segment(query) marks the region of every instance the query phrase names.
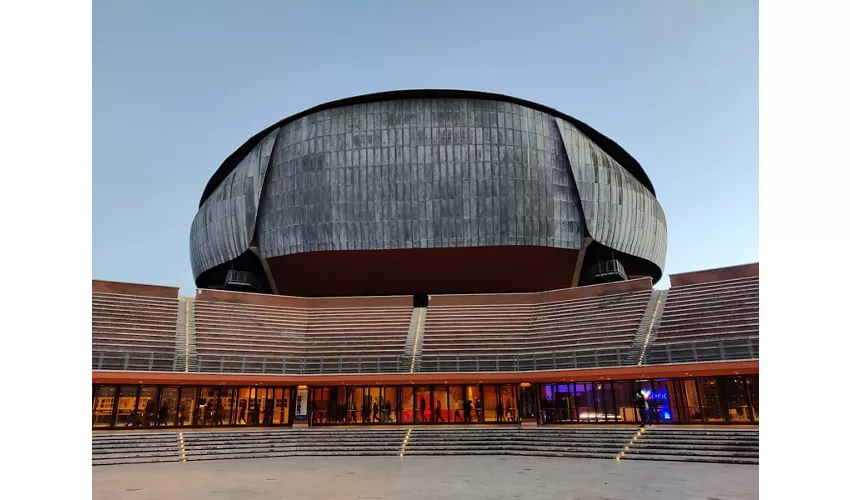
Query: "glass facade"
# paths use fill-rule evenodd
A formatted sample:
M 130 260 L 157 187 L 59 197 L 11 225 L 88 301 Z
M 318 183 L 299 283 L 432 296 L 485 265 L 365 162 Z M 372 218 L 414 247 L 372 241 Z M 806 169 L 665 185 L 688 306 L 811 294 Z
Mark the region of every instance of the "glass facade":
M 640 423 L 644 415 L 648 423 L 743 424 L 757 423 L 758 376 L 743 376 L 679 379 L 658 379 L 539 384 L 540 424 L 590 423 Z
M 514 384 L 493 385 L 489 384 L 447 385 L 314 387 L 310 391 L 311 425 L 329 425 L 352 424 L 368 425 L 389 424 L 425 424 L 444 425 L 470 423 L 519 423 L 517 403 L 519 397 L 518 387 Z M 336 401 L 350 402 L 346 408 L 340 408 Z
M 290 425 L 294 416 L 290 405 L 294 388 L 286 387 L 170 386 L 139 385 L 95 385 L 93 389 L 92 420 L 93 429 L 124 428 L 143 428 L 184 426 L 201 427 L 209 426 Z
M 389 425 L 516 424 L 525 418 L 543 424 L 612 423 L 636 424 L 642 422 L 672 424 L 758 424 L 758 375 L 720 377 L 570 382 L 531 384 L 439 384 L 396 386 L 342 386 L 312 387 L 308 389 L 306 416 L 310 425 Z M 282 387 L 116 385 L 94 385 L 92 393 L 92 429 L 124 429 L 178 427 L 290 426 L 295 418 L 294 387 Z

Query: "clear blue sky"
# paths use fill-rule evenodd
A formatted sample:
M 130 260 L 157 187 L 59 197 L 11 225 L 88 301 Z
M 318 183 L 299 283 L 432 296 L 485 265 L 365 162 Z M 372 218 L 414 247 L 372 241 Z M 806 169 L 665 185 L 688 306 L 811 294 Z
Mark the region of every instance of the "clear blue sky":
M 183 295 L 195 294 L 189 262 L 189 229 L 206 182 L 221 162 L 250 136 L 282 118 L 325 101 L 364 93 L 405 88 L 463 88 L 508 94 L 545 104 L 583 120 L 624 147 L 639 161 L 652 179 L 668 222 L 668 258 L 662 287 L 670 286 L 666 274 L 758 261 L 758 4 L 741 0 L 556 1 L 544 2 L 491 1 L 473 2 L 322 1 L 280 2 L 165 1 L 127 2 L 95 0 L 93 7 L 93 278 L 179 286 Z

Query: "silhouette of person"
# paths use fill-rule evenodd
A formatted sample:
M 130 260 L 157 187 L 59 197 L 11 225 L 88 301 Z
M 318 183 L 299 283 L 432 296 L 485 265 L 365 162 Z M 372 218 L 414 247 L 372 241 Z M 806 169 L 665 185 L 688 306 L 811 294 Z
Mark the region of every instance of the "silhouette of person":
M 259 420 L 260 412 L 261 408 L 259 407 L 261 406 L 259 401 L 255 401 L 252 413 L 252 423 L 255 424 L 259 424 Z
M 241 399 L 239 403 L 239 416 L 238 423 L 245 423 L 247 424 L 246 418 L 246 414 L 247 404 L 245 399 Z
M 440 421 L 445 422 L 445 421 L 442 415 L 441 401 L 439 399 L 436 401 L 435 410 L 434 408 L 435 416 L 435 421 L 440 422 Z
M 272 424 L 273 420 L 273 411 L 274 409 L 273 400 L 267 399 L 265 403 L 264 416 L 264 424 L 268 425 Z
M 420 398 L 420 420 L 421 422 L 425 422 L 426 408 L 426 401 L 424 397 L 424 396 Z
M 377 401 L 374 401 L 372 407 L 372 424 L 376 421 L 380 422 L 380 410 Z
M 150 427 L 154 421 L 155 413 L 155 408 L 153 400 L 149 400 L 145 406 L 143 417 L 143 427 Z
M 157 421 L 157 426 L 164 425 L 162 426 L 167 426 L 168 412 L 168 404 L 164 401 L 159 409 Z

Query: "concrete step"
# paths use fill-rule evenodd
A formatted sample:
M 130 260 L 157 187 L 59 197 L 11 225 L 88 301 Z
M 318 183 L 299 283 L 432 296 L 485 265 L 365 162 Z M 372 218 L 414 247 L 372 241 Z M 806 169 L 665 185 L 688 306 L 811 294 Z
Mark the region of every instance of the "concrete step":
M 619 439 L 632 437 L 636 433 L 632 432 L 610 433 L 554 432 L 515 431 L 511 432 L 457 432 L 435 431 L 423 431 L 415 430 L 410 434 L 413 436 L 430 436 L 450 438 L 471 437 L 490 437 L 494 438 L 509 437 L 526 437 L 538 439 L 550 439 L 561 438 L 570 439 L 574 438 L 597 439 Z
M 156 458 L 160 457 L 165 458 L 179 458 L 180 454 L 179 450 L 172 450 L 165 452 L 155 452 L 141 453 L 130 451 L 123 451 L 109 454 L 94 456 L 92 458 L 93 462 L 96 460 L 114 460 L 132 458 Z
M 126 458 L 102 460 L 92 460 L 92 466 L 117 465 L 140 463 L 149 463 L 172 462 L 178 462 L 180 461 L 179 457 L 168 458 L 166 457 L 142 457 L 138 458 Z
M 758 436 L 742 435 L 722 435 L 700 434 L 673 434 L 653 432 L 649 431 L 641 435 L 649 438 L 662 439 L 673 441 L 680 440 L 703 440 L 732 441 L 737 441 L 758 442 Z
M 628 454 L 620 459 L 626 460 L 639 460 L 662 461 L 688 462 L 705 463 L 737 464 L 746 465 L 758 465 L 759 463 L 757 458 L 718 457 L 698 456 L 667 455 L 663 454 L 649 455 L 634 455 Z
M 657 455 L 680 456 L 726 457 L 737 457 L 758 458 L 760 452 L 756 451 L 734 451 L 712 450 L 697 450 L 653 449 L 644 449 L 635 447 L 631 447 L 626 454 L 627 456 L 636 455 Z
M 392 450 L 370 450 L 366 449 L 360 450 L 311 450 L 299 449 L 296 454 L 299 456 L 398 456 L 399 452 L 399 448 L 398 447 Z
M 129 436 L 113 439 L 92 439 L 92 445 L 112 445 L 126 443 L 135 443 L 139 444 L 144 443 L 153 443 L 151 444 L 166 442 L 175 442 L 180 438 L 176 434 L 172 436 L 159 437 L 155 439 L 148 438 L 146 439 L 138 439 L 133 436 Z
M 464 446 L 422 445 L 412 446 L 408 445 L 405 450 L 405 454 L 413 451 L 420 452 L 431 451 L 429 452 L 456 451 L 468 451 L 474 453 L 499 454 L 509 451 L 520 451 L 528 453 L 588 453 L 607 454 L 608 458 L 613 458 L 622 448 L 622 446 L 591 446 L 583 447 L 565 446 L 561 447 L 557 446 L 522 446 L 503 444 L 493 444 L 489 446 L 472 447 Z
M 758 451 L 759 447 L 737 443 L 733 443 L 721 445 L 703 444 L 698 445 L 682 444 L 675 444 L 651 442 L 645 441 L 642 439 L 633 444 L 630 448 L 639 449 L 666 449 L 675 450 L 679 449 L 683 450 L 726 451 Z
M 288 451 L 282 450 L 280 451 L 263 451 L 240 453 L 230 453 L 206 454 L 186 455 L 186 461 L 220 460 L 231 459 L 250 459 L 263 458 L 286 457 L 296 456 L 294 451 Z
M 118 448 L 106 450 L 92 450 L 92 458 L 98 457 L 113 456 L 117 454 L 133 453 L 140 454 L 152 454 L 175 453 L 179 451 L 179 447 L 173 446 L 172 447 L 152 448 Z
M 124 450 L 135 450 L 143 452 L 148 452 L 160 450 L 173 450 L 179 448 L 179 442 L 173 442 L 171 443 L 165 443 L 158 445 L 147 445 L 143 446 L 141 445 L 112 446 L 106 447 L 92 447 L 92 453 L 107 453 Z
M 396 434 L 398 435 L 380 436 L 225 436 L 219 437 L 189 438 L 183 438 L 186 443 L 209 443 L 232 442 L 256 442 L 261 441 L 286 442 L 290 441 L 295 442 L 368 442 L 403 439 L 406 434 Z
M 253 450 L 290 449 L 294 450 L 298 446 L 294 443 L 274 443 L 270 442 L 250 443 L 227 443 L 220 446 L 214 445 L 208 445 L 188 444 L 184 447 L 186 454 L 190 454 L 204 452 L 226 452 L 230 450 L 239 451 Z
M 566 452 L 568 451 L 553 452 L 549 452 L 518 450 L 443 450 L 436 451 L 420 450 L 406 450 L 404 454 L 405 457 L 409 455 L 414 456 L 491 456 L 495 455 L 504 456 L 528 456 L 551 457 L 593 458 L 612 460 L 613 453 L 597 453 L 590 451 Z
M 422 444 L 445 445 L 451 444 L 462 446 L 471 446 L 499 444 L 509 444 L 535 446 L 555 445 L 560 446 L 566 445 L 577 446 L 607 445 L 621 447 L 628 443 L 628 439 L 563 439 L 505 438 L 498 439 L 478 438 L 439 439 L 416 437 L 412 437 L 408 442 L 408 447 L 412 444 Z
M 759 431 L 741 430 L 702 430 L 670 429 L 649 429 L 645 431 L 646 434 L 661 435 L 673 437 L 688 436 L 723 437 L 731 437 L 752 438 L 757 439 L 759 435 Z

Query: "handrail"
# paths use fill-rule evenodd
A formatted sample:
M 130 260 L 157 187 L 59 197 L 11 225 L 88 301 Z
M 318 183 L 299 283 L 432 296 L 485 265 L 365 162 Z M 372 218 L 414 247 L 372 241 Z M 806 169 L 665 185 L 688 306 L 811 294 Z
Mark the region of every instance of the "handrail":
M 521 372 L 626 366 L 629 347 L 604 347 L 606 348 L 506 353 L 502 354 L 420 354 L 417 364 L 417 373 L 471 372 Z M 401 373 L 405 365 L 402 354 L 392 355 L 370 355 L 276 356 L 225 354 L 197 354 L 197 362 L 190 372 L 207 373 L 239 373 L 307 375 L 320 374 Z M 758 337 L 734 337 L 671 342 L 649 346 L 647 364 L 668 364 L 694 362 L 758 359 Z M 101 349 L 92 351 L 92 369 L 100 371 L 179 371 L 179 355 L 174 353 Z

